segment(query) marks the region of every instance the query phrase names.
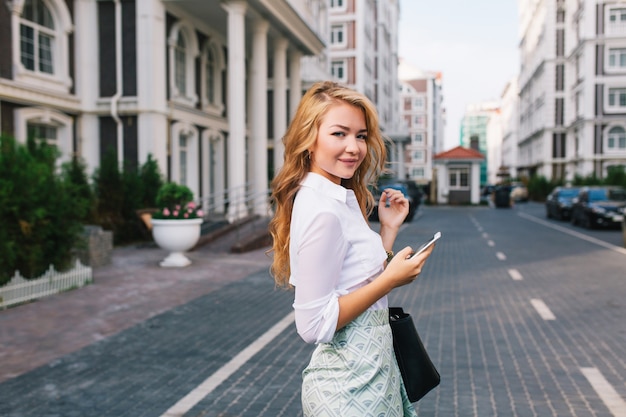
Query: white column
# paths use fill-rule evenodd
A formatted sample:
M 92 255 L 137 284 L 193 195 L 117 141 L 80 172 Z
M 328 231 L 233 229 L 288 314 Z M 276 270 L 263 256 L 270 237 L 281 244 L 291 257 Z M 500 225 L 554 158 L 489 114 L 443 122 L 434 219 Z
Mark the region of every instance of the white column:
M 263 216 L 267 215 L 267 202 L 268 180 L 267 167 L 268 163 L 267 154 L 267 113 L 267 37 L 269 22 L 260 20 L 255 23 L 252 45 L 252 62 L 250 67 L 251 85 L 251 112 L 250 116 L 251 126 L 251 156 L 248 161 L 254 190 L 254 209 L 255 213 Z
M 228 218 L 231 222 L 247 215 L 245 200 L 245 174 L 246 164 L 243 160 L 245 156 L 246 111 L 245 102 L 245 14 L 247 5 L 246 1 L 230 1 L 222 4 L 228 15 L 228 80 L 227 84 L 228 90 L 228 106 L 227 110 L 229 122 L 228 153 L 228 173 L 229 201 Z
M 78 142 L 78 153 L 85 160 L 87 172 L 91 173 L 99 166 L 100 158 L 100 143 L 99 120 L 96 114 L 96 104 L 98 97 L 98 75 L 100 70 L 98 52 L 94 45 L 98 45 L 97 3 L 89 0 L 80 0 L 75 2 L 75 20 L 76 30 L 75 43 L 77 68 L 75 78 L 76 93 L 81 101 L 82 114 L 78 118 L 76 131 Z
M 140 164 L 146 161 L 149 153 L 156 160 L 163 175 L 167 177 L 167 148 L 168 128 L 166 106 L 166 53 L 165 12 L 162 2 L 158 0 L 143 0 L 136 2 L 137 66 L 137 96 L 139 112 L 138 117 L 138 156 Z
M 289 57 L 290 73 L 290 85 L 289 90 L 290 104 L 289 114 L 290 116 L 290 121 L 294 116 L 302 95 L 301 90 L 302 90 L 301 73 L 301 60 L 302 54 L 298 51 L 292 50 Z
M 288 42 L 285 38 L 280 37 L 275 40 L 274 47 L 273 83 L 274 89 L 274 130 L 273 134 L 274 138 L 274 162 L 275 172 L 279 171 L 283 164 L 284 154 L 284 146 L 282 140 L 286 130 L 287 110 L 286 100 L 287 88 L 286 63 L 286 54 Z

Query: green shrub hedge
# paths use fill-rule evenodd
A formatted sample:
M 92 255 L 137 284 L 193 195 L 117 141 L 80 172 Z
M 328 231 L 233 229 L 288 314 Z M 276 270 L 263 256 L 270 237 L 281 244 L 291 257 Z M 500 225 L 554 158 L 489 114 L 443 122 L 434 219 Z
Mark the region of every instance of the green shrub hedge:
M 25 145 L 18 143 L 13 137 L 0 135 L 0 224 L 0 285 L 6 283 L 18 269 L 25 278 L 39 277 L 51 264 L 61 271 L 71 266 L 74 249 L 80 245 L 84 224 L 96 224 L 113 231 L 115 245 L 124 244 L 149 239 L 144 226 L 136 214 L 136 210 L 156 206 L 156 194 L 164 183 L 156 161 L 149 156 L 147 162 L 138 169 L 126 167 L 121 171 L 114 153 L 107 153 L 103 158 L 100 166 L 90 178 L 82 161 L 76 158 L 60 166 L 56 147 L 30 138 Z

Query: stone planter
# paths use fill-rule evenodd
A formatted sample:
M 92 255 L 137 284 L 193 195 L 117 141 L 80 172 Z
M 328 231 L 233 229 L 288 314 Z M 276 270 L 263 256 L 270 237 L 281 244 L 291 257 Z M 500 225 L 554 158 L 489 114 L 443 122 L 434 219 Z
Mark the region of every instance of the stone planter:
M 197 219 L 173 220 L 151 219 L 153 238 L 158 246 L 170 252 L 164 260 L 160 262 L 160 266 L 165 267 L 184 267 L 190 265 L 191 261 L 183 254 L 192 248 L 199 240 L 203 219 L 199 218 Z

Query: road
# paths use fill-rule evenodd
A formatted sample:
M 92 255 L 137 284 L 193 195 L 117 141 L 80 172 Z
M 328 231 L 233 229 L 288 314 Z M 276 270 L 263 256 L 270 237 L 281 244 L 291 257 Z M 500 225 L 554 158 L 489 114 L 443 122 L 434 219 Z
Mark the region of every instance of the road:
M 621 231 L 590 231 L 545 218 L 542 204 L 526 203 L 505 210 L 486 207 L 422 207 L 414 220 L 402 228 L 395 249 L 418 244 L 439 230 L 443 234 L 418 280 L 391 293 L 390 304 L 402 306 L 413 315 L 418 330 L 442 378 L 441 385 L 416 404 L 419 416 L 487 417 L 491 416 L 626 417 L 626 256 Z M 0 415 L 6 417 L 127 417 L 154 417 L 301 416 L 299 395 L 302 371 L 313 349 L 297 337 L 291 311 L 292 294 L 275 288 L 265 265 L 257 271 L 221 285 L 106 337 L 0 383 Z M 52 301 L 43 300 L 16 308 L 25 310 Z M 76 297 L 83 289 L 63 295 Z

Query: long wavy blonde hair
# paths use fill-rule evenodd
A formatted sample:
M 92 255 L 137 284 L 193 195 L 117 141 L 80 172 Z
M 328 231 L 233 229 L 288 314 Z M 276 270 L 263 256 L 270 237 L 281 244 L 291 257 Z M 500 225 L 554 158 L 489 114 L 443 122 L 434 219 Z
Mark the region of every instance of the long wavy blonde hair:
M 295 197 L 301 182 L 310 170 L 309 150 L 313 147 L 317 139 L 319 127 L 323 118 L 331 107 L 342 102 L 352 105 L 362 110 L 365 117 L 367 132 L 367 152 L 363 161 L 351 179 L 342 179 L 342 186 L 354 191 L 363 215 L 366 219 L 372 209 L 374 201 L 368 186 L 373 184 L 384 168 L 386 157 L 386 147 L 380 130 L 376 108 L 368 98 L 360 93 L 334 82 L 326 81 L 314 84 L 302 97 L 295 115 L 283 138 L 284 148 L 284 164 L 272 182 L 272 193 L 271 198 L 275 213 L 268 227 L 274 242 L 270 251 L 275 252 L 270 271 L 278 287 L 289 288 L 290 265 L 289 250 L 291 216 Z

